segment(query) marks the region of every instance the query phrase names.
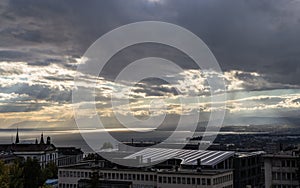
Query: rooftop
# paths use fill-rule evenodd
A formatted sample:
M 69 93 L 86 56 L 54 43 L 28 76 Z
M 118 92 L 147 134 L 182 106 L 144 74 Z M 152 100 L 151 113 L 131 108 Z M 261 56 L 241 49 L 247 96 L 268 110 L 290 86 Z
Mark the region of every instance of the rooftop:
M 151 173 L 155 173 L 174 174 L 172 173 L 181 174 L 196 174 L 209 175 L 213 175 L 229 172 L 233 171 L 230 169 L 217 169 L 219 170 L 213 169 L 203 169 L 200 171 L 198 171 L 194 169 L 180 169 L 177 171 L 176 171 L 173 169 L 168 169 L 142 168 L 125 168 L 127 167 L 119 168 L 109 168 L 97 167 L 100 168 L 103 170 L 116 171 L 120 172 L 121 171 L 139 172 L 143 171 L 144 172 Z M 88 162 L 83 162 L 81 163 L 72 165 L 64 166 L 60 167 L 59 169 L 86 170 L 92 170 L 92 168 L 98 168 L 90 164 L 92 163 Z
M 51 145 L 43 144 L 1 144 L 0 147 L 0 151 L 11 152 L 32 152 L 47 151 L 51 151 L 56 149 L 54 145 L 50 144 Z
M 72 147 L 57 147 L 58 152 L 59 154 L 68 155 L 74 155 L 83 154 L 83 152 L 80 148 Z
M 151 161 L 151 162 L 162 161 L 166 160 L 169 157 L 179 159 L 183 160 L 181 164 L 188 165 L 197 165 L 197 159 L 201 159 L 201 165 L 208 166 L 213 166 L 233 156 L 235 152 L 229 151 L 219 151 L 197 150 L 192 150 L 176 149 L 154 148 L 148 148 L 143 150 L 142 150 L 126 157 L 123 159 L 135 159 L 142 156 L 143 160 L 143 162 L 147 162 L 147 161 L 150 157 Z

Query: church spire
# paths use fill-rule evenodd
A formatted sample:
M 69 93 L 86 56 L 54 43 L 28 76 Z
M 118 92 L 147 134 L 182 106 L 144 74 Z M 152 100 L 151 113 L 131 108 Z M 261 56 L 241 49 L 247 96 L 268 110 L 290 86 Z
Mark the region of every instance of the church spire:
M 40 144 L 45 144 L 43 136 L 43 132 L 41 135 Z
M 18 128 L 17 129 L 16 138 L 15 143 L 18 144 L 19 143 L 19 139 Z

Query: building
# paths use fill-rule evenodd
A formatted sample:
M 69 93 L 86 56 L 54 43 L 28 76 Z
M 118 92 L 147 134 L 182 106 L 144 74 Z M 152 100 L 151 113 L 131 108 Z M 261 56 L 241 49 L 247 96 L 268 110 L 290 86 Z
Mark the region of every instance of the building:
M 88 183 L 95 172 L 99 174 L 99 187 L 131 187 L 136 188 L 140 187 L 157 188 L 177 188 L 201 187 L 228 188 L 233 187 L 233 175 L 232 170 L 202 170 L 200 171 L 188 169 L 181 169 L 177 171 L 173 169 L 165 170 L 154 169 L 150 170 L 143 169 L 117 168 L 96 167 L 91 168 L 91 164 L 87 163 L 77 164 L 78 165 L 67 166 L 59 168 L 59 187 L 64 188 L 68 187 L 72 188 L 79 187 L 88 187 Z
M 25 160 L 29 158 L 33 159 L 37 159 L 42 167 L 45 167 L 48 163 L 52 162 L 57 163 L 58 153 L 56 148 L 52 143 L 51 145 L 51 141 L 50 137 L 47 137 L 47 141 L 46 143 L 44 142 L 43 133 L 41 134 L 40 143 L 36 140 L 36 142 L 31 144 L 25 143 L 20 143 L 19 134 L 18 129 L 17 132 L 15 143 L 9 144 L 1 144 L 0 147 L 0 152 L 9 153 L 17 157 L 25 159 Z
M 265 153 L 260 151 L 261 152 L 236 152 L 233 161 L 234 161 L 233 165 L 234 173 L 234 187 L 240 188 L 241 187 L 245 187 L 258 188 L 263 187 L 264 182 L 263 175 L 264 175 L 262 170 L 263 164 L 263 160 L 262 155 Z
M 57 166 L 69 165 L 79 163 L 83 158 L 83 153 L 80 148 L 70 147 L 57 147 L 51 143 L 51 138 L 48 136 L 45 143 L 43 132 L 41 135 L 40 142 L 36 139 L 35 143 L 24 143 L 20 142 L 18 128 L 17 130 L 15 143 L 9 144 L 4 144 L 0 145 L 0 159 L 4 160 L 7 163 L 12 162 L 16 158 L 23 158 L 24 160 L 28 159 L 26 158 L 37 159 L 40 163 L 42 167 L 46 167 L 44 166 L 53 161 Z
M 10 152 L 6 152 L 2 151 L 1 153 L 0 151 L 0 161 L 3 161 L 5 165 L 6 164 L 11 164 L 17 159 L 19 158 Z
M 78 188 L 109 188 L 132 188 L 132 182 L 124 181 L 119 181 L 99 180 L 97 183 L 97 185 L 93 185 L 91 180 L 87 179 L 82 179 L 78 181 Z
M 233 187 L 233 182 L 232 157 L 234 156 L 234 152 L 224 151 L 211 151 L 191 150 L 175 149 L 149 148 L 127 156 L 121 160 L 136 160 L 141 163 L 148 162 L 150 157 L 152 162 L 162 161 L 150 167 L 131 168 L 118 165 L 104 159 L 98 160 L 96 164 L 95 161 L 82 161 L 81 163 L 74 165 L 59 167 L 59 187 L 87 187 L 88 183 L 95 174 L 95 173 L 99 176 L 99 187 L 138 187 L 161 188 L 176 187 L 180 188 L 199 187 L 212 187 L 219 188 L 228 187 Z M 167 161 L 163 160 L 167 153 L 173 153 L 177 151 L 177 155 Z M 148 158 L 138 158 L 135 156 L 148 156 Z
M 263 156 L 264 160 L 265 186 L 267 188 L 299 188 L 300 186 L 300 182 L 298 177 L 297 176 L 297 172 L 299 169 L 299 165 L 298 167 L 299 161 L 299 151 L 293 150 L 290 151 L 282 152 L 275 154 L 271 154 L 265 155 Z
M 68 165 L 75 164 L 79 163 L 83 158 L 83 154 L 84 154 L 80 148 L 70 147 L 57 147 L 58 155 L 58 161 L 57 165 L 60 166 L 64 166 Z

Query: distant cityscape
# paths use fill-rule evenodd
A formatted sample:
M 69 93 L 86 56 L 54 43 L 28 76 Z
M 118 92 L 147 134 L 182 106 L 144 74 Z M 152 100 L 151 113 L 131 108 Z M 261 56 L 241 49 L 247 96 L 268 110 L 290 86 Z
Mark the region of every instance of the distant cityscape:
M 256 134 L 239 134 L 219 135 L 215 142 L 206 150 L 199 150 L 201 137 L 190 138 L 189 143 L 181 149 L 176 149 L 179 143 L 167 143 L 160 148 L 152 147 L 156 142 L 142 142 L 136 141 L 124 142 L 115 150 L 110 143 L 105 143 L 99 153 L 85 153 L 79 148 L 73 146 L 57 147 L 51 142 L 51 138 L 41 133 L 40 138 L 32 143 L 23 143 L 18 136 L 23 133 L 17 130 L 14 142 L 10 144 L 0 144 L 0 159 L 3 164 L 1 168 L 7 167 L 11 170 L 16 165 L 25 172 L 34 165 L 26 166 L 29 161 L 35 161 L 39 166 L 41 172 L 50 170 L 51 165 L 56 167 L 48 177 L 44 177 L 44 182 L 26 182 L 26 174 L 22 175 L 20 187 L 30 187 L 89 188 L 120 188 L 161 188 L 184 187 L 189 188 L 198 187 L 227 188 L 236 188 L 245 187 L 250 188 L 277 187 L 295 188 L 300 186 L 299 170 L 300 162 L 300 151 L 297 144 L 297 140 L 290 142 L 289 138 L 278 135 Z M 126 166 L 118 164 L 120 160 L 126 164 L 126 161 L 135 163 L 137 167 Z M 108 154 L 114 157 L 112 161 L 102 157 Z M 173 154 L 171 158 L 166 159 L 163 157 Z M 143 167 L 146 163 L 154 165 Z M 2 170 L 1 178 L 5 177 Z

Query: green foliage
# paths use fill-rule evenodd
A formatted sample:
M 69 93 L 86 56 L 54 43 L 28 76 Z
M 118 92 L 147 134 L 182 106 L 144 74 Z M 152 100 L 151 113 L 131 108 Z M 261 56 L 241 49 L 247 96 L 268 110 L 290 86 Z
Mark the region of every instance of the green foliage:
M 39 163 L 38 160 L 34 159 L 28 158 L 25 163 L 24 166 L 24 188 L 37 188 L 41 185 L 43 184 L 42 173 L 41 173 L 42 171 Z
M 0 161 L 0 187 L 3 188 L 9 188 L 9 170 L 7 166 L 5 165 L 3 161 Z
M 42 169 L 42 172 L 44 179 L 54 179 L 58 178 L 58 169 L 57 165 L 53 162 L 49 162 L 51 163 L 48 163 L 44 169 Z
M 41 187 L 45 188 L 48 187 L 44 185 L 44 182 L 48 179 L 52 179 L 57 178 L 58 168 L 55 163 L 51 163 L 47 164 L 45 168 L 41 168 L 38 160 L 29 158 L 24 162 L 20 161 L 21 160 L 16 160 L 13 164 L 7 165 L 5 165 L 1 160 L 0 163 L 0 188 L 37 188 Z
M 24 186 L 23 181 L 24 183 L 23 174 L 23 167 L 21 163 L 19 162 L 21 161 L 16 160 L 14 163 L 9 166 L 9 171 L 10 183 L 9 187 L 12 188 L 23 188 Z

